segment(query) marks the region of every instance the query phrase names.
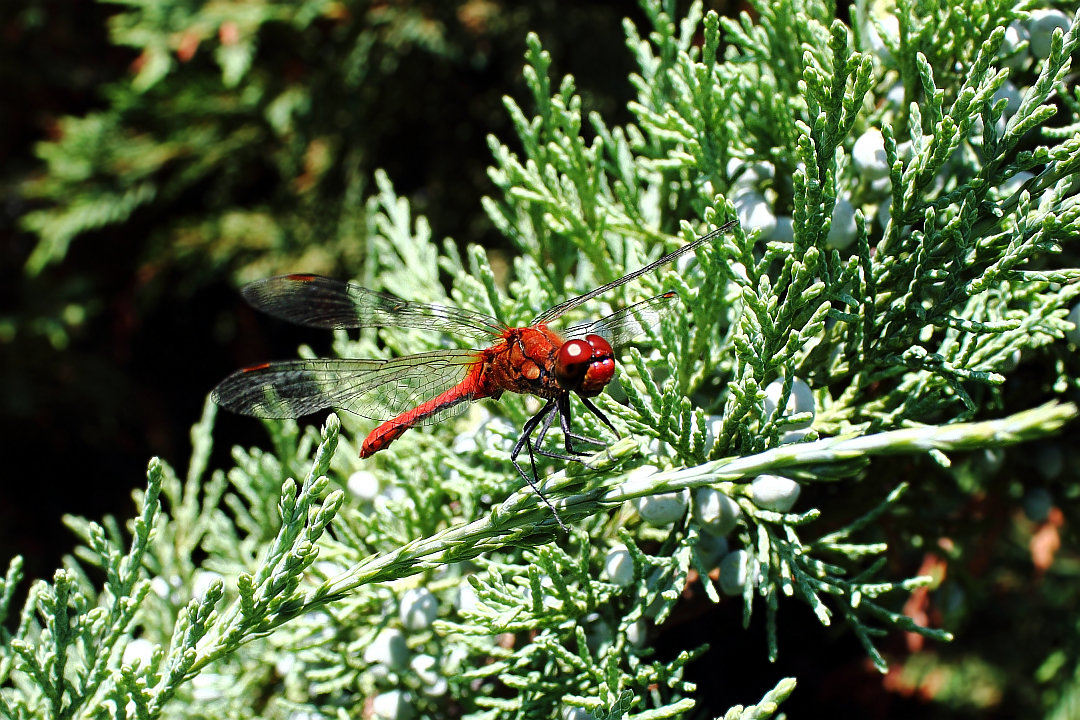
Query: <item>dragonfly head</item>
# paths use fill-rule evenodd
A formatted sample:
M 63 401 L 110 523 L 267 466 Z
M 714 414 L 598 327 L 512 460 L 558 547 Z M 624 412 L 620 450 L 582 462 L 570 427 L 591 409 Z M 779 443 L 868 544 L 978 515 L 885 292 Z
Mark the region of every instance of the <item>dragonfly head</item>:
M 554 377 L 559 386 L 565 390 L 572 390 L 584 397 L 591 397 L 599 394 L 614 375 L 615 365 L 611 345 L 602 336 L 591 334 L 583 338 L 573 339 L 564 343 L 557 354 L 554 370 Z

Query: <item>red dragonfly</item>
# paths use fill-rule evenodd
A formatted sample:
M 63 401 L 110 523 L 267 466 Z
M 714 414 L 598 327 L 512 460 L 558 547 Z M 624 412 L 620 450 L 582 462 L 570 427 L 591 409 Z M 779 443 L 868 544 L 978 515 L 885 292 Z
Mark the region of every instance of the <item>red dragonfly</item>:
M 243 287 L 241 295 L 254 307 L 280 319 L 316 328 L 398 327 L 429 330 L 486 341 L 487 347 L 476 349 L 444 349 L 389 359 L 314 359 L 262 363 L 232 373 L 212 390 L 213 401 L 231 411 L 264 418 L 296 418 L 332 407 L 382 422 L 363 441 L 359 455 L 363 459 L 387 447 L 411 427 L 435 423 L 464 411 L 469 402 L 484 398 L 497 399 L 505 392 L 536 395 L 547 402 L 526 424 L 511 454 L 512 464 L 563 524 L 551 503 L 539 492 L 534 453 L 572 462 L 589 453 L 574 448 L 574 441 L 603 447 L 604 441 L 571 432 L 570 393 L 578 394 L 582 404 L 618 436 L 610 421 L 589 399 L 599 394 L 615 374 L 614 351 L 652 327 L 677 305 L 677 295 L 672 290 L 622 309 L 596 321 L 570 327 L 562 336 L 549 328 L 547 324 L 581 304 L 674 260 L 723 234 L 734 225 L 733 221 L 629 274 L 542 312 L 527 327 L 509 327 L 490 316 L 457 308 L 408 301 L 372 291 L 355 284 L 309 274 L 292 274 L 258 280 Z M 565 453 L 544 450 L 541 445 L 557 413 L 563 434 Z M 518 456 L 527 449 L 533 472 L 531 476 L 519 465 Z

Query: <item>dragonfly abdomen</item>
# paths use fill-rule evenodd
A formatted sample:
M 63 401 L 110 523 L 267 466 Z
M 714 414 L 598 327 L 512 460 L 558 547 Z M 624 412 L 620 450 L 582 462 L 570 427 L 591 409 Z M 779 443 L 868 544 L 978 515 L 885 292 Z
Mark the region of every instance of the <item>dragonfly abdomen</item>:
M 493 393 L 482 381 L 482 363 L 473 366 L 461 382 L 437 396 L 381 424 L 370 433 L 361 445 L 359 457 L 364 458 L 384 449 L 411 427 L 422 423 L 433 415 L 443 413 L 459 404 L 486 397 L 498 397 L 501 391 Z

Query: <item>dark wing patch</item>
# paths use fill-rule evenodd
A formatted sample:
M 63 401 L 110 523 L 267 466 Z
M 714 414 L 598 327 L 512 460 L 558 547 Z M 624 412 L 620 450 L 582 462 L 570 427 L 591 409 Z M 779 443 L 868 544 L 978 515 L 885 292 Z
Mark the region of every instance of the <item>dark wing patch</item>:
M 315 275 L 293 274 L 262 279 L 243 286 L 241 293 L 252 306 L 277 318 L 302 325 L 327 329 L 375 327 L 398 327 L 427 330 L 476 339 L 501 335 L 505 326 L 496 319 L 483 314 L 445 306 L 407 301 L 393 296 L 372 291 L 355 284 Z
M 446 392 L 462 381 L 478 359 L 476 350 L 442 350 L 387 360 L 363 359 L 323 359 L 286 361 L 266 363 L 235 372 L 222 381 L 213 391 L 212 398 L 219 405 L 235 412 L 265 418 L 296 418 L 330 408 L 343 410 L 377 421 L 389 420 Z M 465 409 L 468 403 L 459 401 L 423 419 L 416 424 L 427 425 L 457 414 Z M 468 393 L 464 400 L 473 399 Z

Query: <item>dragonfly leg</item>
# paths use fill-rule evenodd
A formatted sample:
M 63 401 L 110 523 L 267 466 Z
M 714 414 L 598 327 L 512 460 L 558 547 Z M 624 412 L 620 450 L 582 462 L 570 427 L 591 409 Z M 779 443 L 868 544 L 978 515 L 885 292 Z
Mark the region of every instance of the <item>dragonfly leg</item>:
M 568 400 L 561 398 L 550 402 L 555 402 L 560 416 L 560 423 L 565 437 L 567 436 L 565 445 L 566 449 L 565 453 L 544 449 L 540 444 L 543 436 L 547 431 L 552 422 L 553 414 L 547 417 L 543 430 L 536 441 L 532 443 L 535 453 L 542 456 L 565 461 L 577 462 L 588 465 L 582 457 L 590 453 L 574 449 L 569 437 L 579 440 L 599 445 L 606 445 L 603 441 L 569 432 L 570 417 Z
M 576 450 L 573 446 L 572 441 L 576 441 L 602 447 L 607 447 L 608 443 L 603 440 L 573 432 L 570 428 L 570 410 L 568 398 L 559 406 L 561 426 L 565 441 L 565 449 L 567 453 L 576 456 L 589 455 L 589 451 Z M 622 437 L 608 419 L 595 405 L 585 398 L 581 398 L 586 407 L 601 419 L 604 423 L 617 437 Z M 560 457 L 559 455 L 548 453 L 538 449 L 541 454 L 553 457 Z M 536 446 L 539 448 L 539 441 Z M 575 457 L 569 459 L 579 459 Z
M 615 434 L 616 438 L 621 439 L 621 435 L 618 431 L 602 411 L 597 407 L 587 398 L 581 397 L 580 399 L 585 407 L 596 416 Z
M 603 441 L 572 432 L 571 427 L 571 412 L 569 400 L 569 394 L 557 400 L 560 419 L 560 424 L 564 437 L 564 447 L 567 454 L 575 456 L 588 455 L 587 451 L 576 450 L 573 446 L 572 440 L 600 446 L 607 445 Z M 537 448 L 541 447 L 538 441 Z
M 598 446 L 608 446 L 607 442 L 603 440 L 575 433 L 566 433 L 566 435 L 574 440 Z M 586 451 L 572 450 L 576 454 L 590 454 Z
M 527 421 L 522 430 L 522 434 L 511 453 L 511 461 L 513 465 L 534 491 L 549 508 L 557 522 L 563 530 L 569 532 L 568 528 L 562 521 L 556 509 L 539 488 L 539 479 L 537 475 L 533 444 L 530 437 L 540 423 L 545 422 L 541 437 L 551 425 L 553 416 L 557 408 L 554 400 L 550 400 L 539 412 Z M 528 450 L 532 474 L 526 473 L 517 459 L 523 447 Z
M 558 402 L 554 400 L 548 402 L 549 406 L 552 402 L 556 402 L 556 407 L 547 411 L 547 414 L 535 440 L 532 441 L 534 446 L 538 449 L 542 446 L 547 433 L 549 431 L 554 419 L 556 413 L 555 410 L 558 409 Z M 548 408 L 545 405 L 545 410 Z

